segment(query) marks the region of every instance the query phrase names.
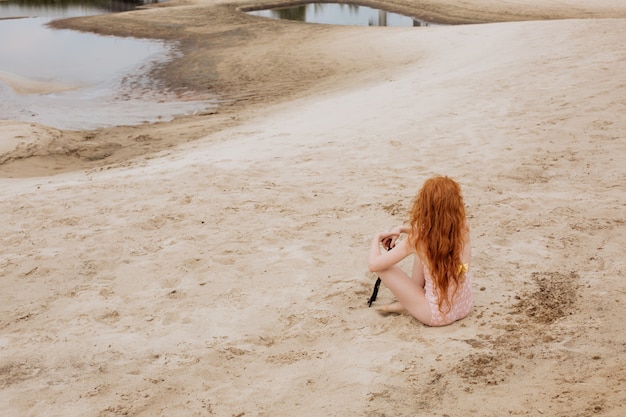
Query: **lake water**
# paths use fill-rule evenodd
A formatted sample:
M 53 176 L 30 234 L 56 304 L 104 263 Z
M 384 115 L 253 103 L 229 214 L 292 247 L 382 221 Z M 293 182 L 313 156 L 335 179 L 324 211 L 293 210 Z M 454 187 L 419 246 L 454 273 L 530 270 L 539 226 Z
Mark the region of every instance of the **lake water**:
M 434 25 L 431 23 L 410 17 L 402 14 L 394 13 L 359 5 L 336 3 L 308 3 L 295 6 L 251 11 L 247 13 L 254 15 L 269 18 L 292 20 L 310 23 L 330 24 L 339 25 L 408 27 L 427 26 Z
M 151 68 L 158 63 L 175 58 L 175 44 L 151 40 L 103 36 L 67 30 L 52 30 L 45 25 L 54 18 L 101 14 L 134 9 L 138 3 L 89 1 L 38 1 L 35 7 L 20 1 L 0 1 L 0 119 L 34 122 L 65 129 L 80 130 L 119 125 L 133 125 L 149 122 L 169 120 L 178 115 L 200 112 L 216 106 L 215 100 L 184 99 L 171 93 L 160 91 L 148 76 Z M 19 16 L 37 16 L 25 18 Z

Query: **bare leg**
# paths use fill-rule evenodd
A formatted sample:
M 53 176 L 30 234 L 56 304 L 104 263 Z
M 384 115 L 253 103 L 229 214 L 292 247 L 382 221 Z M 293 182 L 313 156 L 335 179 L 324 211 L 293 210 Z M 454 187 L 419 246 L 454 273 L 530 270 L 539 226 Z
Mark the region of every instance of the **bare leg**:
M 396 302 L 386 305 L 379 306 L 375 306 L 375 309 L 379 312 L 383 313 L 402 314 L 408 314 L 408 312 L 400 302 Z
M 378 275 L 387 288 L 394 294 L 398 302 L 387 307 L 388 312 L 399 312 L 397 304 L 404 308 L 406 311 L 422 323 L 429 325 L 431 320 L 431 314 L 430 307 L 426 299 L 424 289 L 419 280 L 415 280 L 408 276 L 402 269 L 397 266 L 393 266 L 385 270 L 378 272 Z

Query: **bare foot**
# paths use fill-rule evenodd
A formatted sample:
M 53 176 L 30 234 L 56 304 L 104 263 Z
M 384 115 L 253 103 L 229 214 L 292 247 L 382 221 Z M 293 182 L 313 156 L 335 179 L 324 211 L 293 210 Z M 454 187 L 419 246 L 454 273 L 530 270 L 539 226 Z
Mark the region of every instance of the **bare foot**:
M 382 313 L 386 313 L 401 314 L 407 313 L 407 310 L 403 307 L 401 303 L 397 302 L 392 303 L 387 305 L 377 306 L 375 308 L 378 312 Z

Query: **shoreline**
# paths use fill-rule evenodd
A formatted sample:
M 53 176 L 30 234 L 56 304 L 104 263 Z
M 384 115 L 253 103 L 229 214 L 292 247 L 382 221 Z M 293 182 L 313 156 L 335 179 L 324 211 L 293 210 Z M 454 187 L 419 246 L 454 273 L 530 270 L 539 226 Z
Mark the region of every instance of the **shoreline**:
M 408 63 L 391 44 L 389 53 L 383 50 L 365 60 L 360 59 L 364 48 L 352 48 L 353 42 L 365 28 L 342 26 L 305 24 L 250 16 L 237 10 L 243 7 L 258 6 L 259 2 L 228 3 L 220 0 L 184 0 L 157 4 L 132 12 L 54 20 L 48 25 L 58 28 L 79 30 L 107 35 L 127 36 L 179 42 L 180 59 L 169 61 L 153 70 L 151 77 L 168 90 L 182 94 L 215 94 L 220 102 L 217 112 L 211 111 L 198 115 L 178 116 L 173 121 L 133 126 L 122 126 L 82 131 L 61 131 L 63 154 L 32 145 L 12 155 L 0 155 L 0 176 L 11 177 L 42 175 L 118 164 L 196 139 L 234 124 L 268 105 L 276 104 L 349 85 L 357 77 L 366 76 L 375 83 L 378 71 L 390 72 Z M 422 3 L 417 7 L 406 1 L 369 2 L 365 5 L 384 7 L 392 11 L 414 14 L 430 13 L 429 18 L 447 13 L 449 19 L 493 21 L 505 18 L 525 20 L 545 16 L 545 7 L 558 18 L 576 16 L 626 16 L 626 5 L 615 5 L 611 10 L 603 10 L 599 5 L 586 7 L 578 0 L 569 0 L 575 7 L 564 9 L 545 1 L 522 8 L 514 2 L 497 6 L 493 1 L 486 0 L 476 3 L 440 0 Z M 50 170 L 45 170 L 35 159 L 50 152 Z M 154 140 L 148 148 L 143 138 L 154 136 Z M 169 135 L 172 130 L 186 132 L 173 137 Z M 385 33 L 368 27 L 371 33 Z M 294 2 L 274 2 L 271 4 L 290 4 Z M 284 45 L 283 51 L 272 45 Z

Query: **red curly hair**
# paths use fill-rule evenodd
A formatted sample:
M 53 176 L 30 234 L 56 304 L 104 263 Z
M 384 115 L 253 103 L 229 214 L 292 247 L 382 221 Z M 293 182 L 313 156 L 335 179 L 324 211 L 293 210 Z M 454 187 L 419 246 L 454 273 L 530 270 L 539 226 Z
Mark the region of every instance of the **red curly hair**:
M 414 247 L 418 255 L 429 269 L 439 297 L 438 304 L 439 310 L 444 314 L 450 311 L 451 302 L 458 289 L 465 279 L 465 274 L 461 257 L 468 233 L 464 203 L 459 184 L 447 176 L 436 176 L 426 180 L 413 202 L 409 213 L 411 230 L 409 241 Z M 448 294 L 451 288 L 453 293 Z

